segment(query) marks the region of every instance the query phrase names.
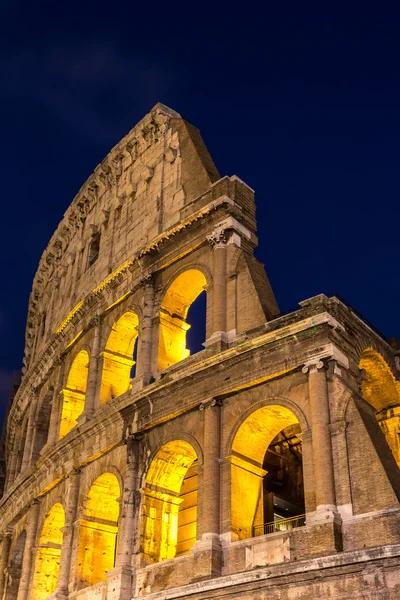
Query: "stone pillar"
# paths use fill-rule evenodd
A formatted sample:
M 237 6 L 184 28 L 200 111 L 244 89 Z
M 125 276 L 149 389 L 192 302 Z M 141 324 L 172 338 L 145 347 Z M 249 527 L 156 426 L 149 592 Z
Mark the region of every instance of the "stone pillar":
M 152 354 L 153 332 L 154 298 L 154 285 L 152 279 L 148 278 L 143 281 L 144 291 L 143 306 L 142 321 L 139 333 L 139 338 L 137 342 L 139 346 L 136 376 L 138 377 L 142 377 L 145 385 L 149 384 L 152 374 Z
M 306 514 L 306 524 L 310 526 L 316 526 L 315 534 L 310 532 L 312 552 L 316 553 L 342 551 L 343 547 L 342 534 L 342 522 L 336 506 L 332 447 L 330 429 L 329 397 L 325 363 L 320 360 L 309 362 L 303 369 L 303 373 L 308 373 L 308 383 L 313 457 L 315 492 L 315 502 L 316 508 L 315 512 Z M 307 491 L 307 483 L 304 490 Z
M 21 472 L 23 472 L 30 466 L 31 462 L 31 458 L 34 435 L 36 430 L 35 425 L 35 418 L 37 407 L 38 401 L 38 397 L 36 392 L 31 392 L 31 402 L 29 410 L 29 416 L 24 449 L 22 461 L 21 466 Z
M 226 278 L 227 258 L 227 239 L 224 232 L 210 236 L 209 241 L 213 249 L 213 295 L 212 318 L 212 338 L 218 339 L 222 342 L 226 329 L 226 318 L 227 304 L 226 300 L 227 286 Z
M 64 363 L 60 360 L 58 360 L 57 363 L 59 370 L 57 381 L 56 385 L 53 392 L 53 396 L 51 406 L 51 412 L 47 445 L 50 446 L 56 443 L 59 437 L 60 424 L 61 414 L 61 409 L 62 393 L 64 373 Z
M 17 600 L 28 600 L 32 577 L 32 567 L 34 563 L 35 545 L 36 541 L 38 524 L 40 512 L 40 503 L 38 500 L 34 500 L 29 512 L 26 532 L 26 540 L 22 565 L 21 576 Z
M 347 446 L 346 431 L 347 424 L 346 421 L 339 421 L 330 425 L 333 455 L 335 463 L 334 475 L 335 479 L 336 498 L 338 511 L 342 518 L 348 518 L 353 515 L 352 498 Z
M 204 411 L 204 453 L 202 503 L 201 512 L 202 522 L 198 524 L 201 537 L 192 550 L 195 556 L 195 568 L 196 578 L 213 577 L 221 574 L 222 558 L 222 552 L 220 538 L 220 441 L 221 415 L 221 403 L 214 399 L 201 405 L 200 409 Z
M 17 469 L 18 455 L 18 451 L 20 443 L 20 432 L 22 431 L 23 423 L 18 421 L 18 425 L 14 428 L 16 432 L 13 443 L 13 449 L 11 455 L 7 452 L 6 463 L 6 484 L 5 489 L 8 490 L 16 478 L 18 474 L 16 471 Z
M 305 507 L 306 519 L 308 514 L 314 514 L 316 509 L 316 500 L 314 470 L 314 462 L 311 430 L 309 429 L 302 431 L 302 454 L 303 476 Z
M 65 510 L 65 525 L 63 529 L 63 538 L 62 543 L 60 565 L 56 591 L 54 595 L 54 599 L 63 600 L 68 598 L 68 593 L 70 577 L 72 552 L 72 547 L 74 531 L 74 525 L 77 515 L 80 486 L 80 471 L 76 470 L 69 474 L 68 481 L 68 492 Z
M 108 600 L 124 600 L 132 597 L 133 593 L 134 571 L 132 563 L 133 551 L 135 532 L 135 521 L 139 516 L 136 510 L 136 503 L 138 483 L 138 476 L 141 436 L 131 435 L 127 441 L 127 462 L 121 501 L 121 516 L 119 523 L 115 568 L 107 573 L 108 582 L 107 595 Z
M 3 536 L 1 548 L 0 565 L 0 599 L 4 598 L 3 597 L 6 581 L 6 576 L 5 572 L 7 568 L 9 561 L 10 550 L 11 542 L 11 533 L 6 532 Z
M 85 421 L 91 419 L 95 414 L 96 410 L 98 407 L 98 395 L 101 385 L 101 371 L 99 374 L 99 359 L 101 339 L 101 321 L 99 317 L 95 317 L 91 322 L 91 326 L 93 327 L 93 340 L 89 360 L 88 375 L 88 379 L 86 391 L 85 404 L 84 412 L 80 421 Z
M 314 471 L 316 484 L 316 508 L 317 512 L 321 512 L 325 511 L 336 512 L 336 506 L 334 485 L 333 462 L 331 440 L 329 426 L 330 421 L 329 410 L 329 402 L 326 372 L 326 368 L 323 362 L 320 360 L 314 363 L 306 365 L 303 369 L 304 374 L 308 372 L 308 382 L 311 417 L 312 440 L 314 463 Z

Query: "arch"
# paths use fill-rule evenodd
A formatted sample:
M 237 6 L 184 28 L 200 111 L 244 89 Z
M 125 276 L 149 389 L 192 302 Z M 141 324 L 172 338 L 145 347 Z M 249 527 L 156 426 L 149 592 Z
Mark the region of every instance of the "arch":
M 31 461 L 33 465 L 38 460 L 41 451 L 46 444 L 48 439 L 49 430 L 51 413 L 51 408 L 53 393 L 52 391 L 48 391 L 45 395 L 41 403 L 36 421 L 36 427 L 33 444 Z
M 275 400 L 253 406 L 240 421 L 236 428 L 232 442 L 230 459 L 231 465 L 231 527 L 234 534 L 239 540 L 252 536 L 254 531 L 265 533 L 275 531 L 274 521 L 285 520 L 285 514 L 295 517 L 301 515 L 304 523 L 304 495 L 302 465 L 301 422 L 292 409 Z M 272 481 L 274 471 L 280 481 Z M 267 532 L 264 523 L 272 524 Z M 283 486 L 281 492 L 277 491 L 277 485 Z
M 252 405 L 242 413 L 240 417 L 236 422 L 228 438 L 228 441 L 225 448 L 225 455 L 230 455 L 232 450 L 236 434 L 243 423 L 256 411 L 261 408 L 277 405 L 287 409 L 294 414 L 300 425 L 302 431 L 307 431 L 310 427 L 306 416 L 302 409 L 293 401 L 283 397 L 274 397 L 261 400 Z
M 88 375 L 89 355 L 86 350 L 81 350 L 74 359 L 69 370 L 66 386 L 62 391 L 63 399 L 60 427 L 59 440 L 63 437 L 77 425 L 77 419 L 84 412 Z
M 158 562 L 188 553 L 196 540 L 197 518 L 197 489 L 198 485 L 197 474 L 197 455 L 192 445 L 183 439 L 171 441 L 163 445 L 154 456 L 147 473 L 144 490 L 143 515 L 143 549 L 146 562 Z
M 11 554 L 11 558 L 7 568 L 6 583 L 6 588 L 4 600 L 15 600 L 18 595 L 23 560 L 26 540 L 26 530 L 24 530 L 19 534 Z
M 362 394 L 364 399 L 378 411 L 391 406 L 397 406 L 400 402 L 400 385 L 396 380 L 388 364 L 381 354 L 370 347 L 365 349 L 360 358 L 359 364 L 359 368 L 365 371 L 365 377 L 362 381 Z
M 359 363 L 359 368 L 363 370 L 363 376 L 361 386 L 362 398 L 375 409 L 380 427 L 384 434 L 387 442 L 398 465 L 400 468 L 400 441 L 399 437 L 400 423 L 400 410 L 393 411 L 392 408 L 400 406 L 400 383 L 396 380 L 390 367 L 382 355 L 371 347 L 367 347 L 361 355 Z
M 138 315 L 134 312 L 130 310 L 123 314 L 114 322 L 109 335 L 102 355 L 103 359 L 101 387 L 100 394 L 100 404 L 104 404 L 128 391 L 131 385 L 131 369 L 135 365 L 134 356 L 134 352 L 136 341 L 138 337 L 138 326 L 139 322 Z
M 61 555 L 61 550 L 63 538 L 63 532 L 62 530 L 65 525 L 65 513 L 63 507 L 60 503 L 55 503 L 46 516 L 41 532 L 38 548 L 36 554 L 35 568 L 31 593 L 30 600 L 45 600 L 48 596 L 54 592 L 57 586 Z
M 191 325 L 186 321 L 188 313 L 190 307 L 197 298 L 207 287 L 207 280 L 203 271 L 198 268 L 190 268 L 177 275 L 169 285 L 164 296 L 160 306 L 160 322 L 158 359 L 159 369 L 162 370 L 186 358 L 190 355 L 190 351 L 186 346 L 186 333 Z
M 105 580 L 108 571 L 114 568 L 119 514 L 120 509 L 119 500 L 121 494 L 119 481 L 116 475 L 110 472 L 106 472 L 96 478 L 90 487 L 84 509 L 83 517 L 80 521 L 80 527 L 77 566 L 77 582 L 79 588 L 91 586 Z

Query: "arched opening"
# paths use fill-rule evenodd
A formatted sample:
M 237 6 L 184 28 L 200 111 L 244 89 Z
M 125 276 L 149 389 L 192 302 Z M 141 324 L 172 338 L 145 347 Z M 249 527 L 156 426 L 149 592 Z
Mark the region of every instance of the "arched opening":
M 44 600 L 55 591 L 57 584 L 60 565 L 62 540 L 63 540 L 63 534 L 62 530 L 65 525 L 65 515 L 64 510 L 61 504 L 57 502 L 51 509 L 47 515 L 42 529 L 36 554 L 35 568 L 31 593 L 30 600 Z
M 87 268 L 88 268 L 94 264 L 97 260 L 99 255 L 100 245 L 100 241 L 101 237 L 100 233 L 97 233 L 93 235 L 93 236 L 89 246 Z
M 381 355 L 370 347 L 363 352 L 358 367 L 363 370 L 363 376 L 361 388 L 364 400 L 370 404 L 377 412 L 377 419 L 395 459 L 400 468 L 400 383 L 395 378 L 389 366 Z
M 63 399 L 59 439 L 63 437 L 77 425 L 77 419 L 84 412 L 88 373 L 89 356 L 86 350 L 81 350 L 74 359 L 69 371 L 66 387 L 62 391 Z
M 305 524 L 305 517 L 301 430 L 298 420 L 292 411 L 280 405 L 270 405 L 258 409 L 251 413 L 238 429 L 232 446 L 231 463 L 231 514 L 232 530 L 239 540 L 258 535 L 287 530 Z
M 41 404 L 36 421 L 36 428 L 33 445 L 31 461 L 33 465 L 39 458 L 41 451 L 47 442 L 49 430 L 51 410 L 52 392 L 48 392 L 45 396 Z
M 13 551 L 12 549 L 11 559 L 7 568 L 6 579 L 6 583 L 5 600 L 14 600 L 17 598 L 18 594 L 24 553 L 26 540 L 26 532 L 24 529 L 20 534 L 16 542 Z
M 131 383 L 132 370 L 136 362 L 134 358 L 137 338 L 138 336 L 138 317 L 134 312 L 130 311 L 122 315 L 114 324 L 109 335 L 103 354 L 102 381 L 101 380 L 100 403 L 104 404 L 115 398 L 123 394 L 130 389 Z
M 162 370 L 186 358 L 190 355 L 190 350 L 187 346 L 187 342 L 186 335 L 191 326 L 187 320 L 189 309 L 202 292 L 206 291 L 207 282 L 203 272 L 193 269 L 184 272 L 177 277 L 172 283 L 168 289 L 161 304 L 160 313 L 159 353 L 158 357 L 159 369 Z M 205 321 L 201 325 L 196 318 L 196 328 L 205 331 Z
M 83 517 L 80 522 L 80 530 L 77 567 L 77 580 L 79 588 L 92 586 L 105 580 L 108 571 L 114 568 L 115 564 L 116 543 L 118 530 L 120 487 L 117 477 L 113 473 L 107 472 L 97 478 L 90 488 L 85 505 Z
M 143 548 L 145 559 L 148 563 L 158 562 L 188 553 L 196 541 L 197 513 L 197 491 L 198 487 L 197 474 L 197 455 L 193 448 L 187 441 L 177 440 L 166 444 L 158 451 L 151 464 L 147 474 L 144 492 L 143 539 Z

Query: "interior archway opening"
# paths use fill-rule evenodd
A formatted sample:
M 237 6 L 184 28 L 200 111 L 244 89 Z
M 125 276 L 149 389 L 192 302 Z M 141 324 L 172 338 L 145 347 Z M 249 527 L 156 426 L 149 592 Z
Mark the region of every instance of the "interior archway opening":
M 305 513 L 303 475 L 301 429 L 297 418 L 291 410 L 279 405 L 269 405 L 256 410 L 248 416 L 238 429 L 232 446 L 231 463 L 231 527 L 235 539 L 245 539 L 253 536 L 288 530 L 305 524 Z
M 62 391 L 63 400 L 60 427 L 59 439 L 63 438 L 70 431 L 77 425 L 78 418 L 84 412 L 88 375 L 89 356 L 87 351 L 81 350 L 75 358 L 70 368 L 67 380 L 66 386 Z
M 132 311 L 128 311 L 119 318 L 113 325 L 104 350 L 102 354 L 103 361 L 101 386 L 100 395 L 100 403 L 104 404 L 120 396 L 130 389 L 132 381 L 136 373 L 136 359 L 138 331 L 139 320 L 137 315 Z
M 395 459 L 400 468 L 400 383 L 395 378 L 389 366 L 381 355 L 376 351 L 371 348 L 367 348 L 363 353 L 360 359 L 359 366 L 363 373 L 361 389 L 364 400 L 370 404 L 376 411 L 377 420 Z
M 151 464 L 147 474 L 144 492 L 143 517 L 143 528 L 142 533 L 144 556 L 147 563 L 159 562 L 189 553 L 196 541 L 197 519 L 198 464 L 196 453 L 190 444 L 182 440 L 176 440 L 166 444 L 158 451 Z
M 202 308 L 207 285 L 207 281 L 203 273 L 196 269 L 191 269 L 180 274 L 172 283 L 168 289 L 161 304 L 160 314 L 159 350 L 158 361 L 160 371 L 188 357 L 191 351 L 187 338 L 187 333 L 192 324 L 189 319 L 189 308 L 190 310 L 190 317 L 195 325 L 196 332 L 193 336 L 190 343 L 197 352 L 201 348 L 200 343 L 205 340 L 206 322 L 205 312 Z M 190 308 L 204 291 L 204 297 L 200 299 L 197 307 Z M 200 342 L 200 335 L 204 336 Z
M 36 554 L 35 567 L 31 595 L 31 600 L 44 600 L 56 590 L 60 565 L 61 551 L 63 536 L 62 530 L 65 525 L 65 515 L 64 510 L 61 504 L 57 503 L 51 509 L 47 515 L 42 529 Z
M 118 530 L 120 487 L 117 477 L 113 473 L 107 472 L 98 477 L 92 485 L 88 494 L 83 517 L 80 521 L 80 529 L 77 566 L 77 583 L 79 588 L 89 587 L 106 580 L 107 572 L 114 568 Z

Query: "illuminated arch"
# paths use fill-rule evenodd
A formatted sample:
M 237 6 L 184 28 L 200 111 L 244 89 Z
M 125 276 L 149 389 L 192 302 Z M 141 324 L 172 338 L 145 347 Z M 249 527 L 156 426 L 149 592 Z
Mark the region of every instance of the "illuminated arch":
M 87 350 L 81 350 L 74 359 L 69 371 L 66 387 L 62 391 L 63 399 L 59 439 L 63 437 L 77 425 L 77 419 L 84 412 L 88 374 L 89 356 Z
M 400 468 L 400 441 L 399 437 L 400 425 L 400 410 L 395 411 L 398 414 L 391 414 L 390 409 L 400 405 L 400 382 L 396 381 L 391 369 L 381 354 L 371 348 L 367 348 L 360 357 L 359 368 L 364 371 L 364 376 L 361 387 L 363 397 L 377 412 L 378 421 L 397 463 Z
M 100 403 L 104 404 L 111 400 L 120 396 L 130 389 L 131 381 L 131 370 L 135 362 L 133 358 L 135 345 L 138 335 L 138 324 L 139 322 L 137 314 L 132 311 L 128 311 L 121 316 L 113 325 L 106 344 L 103 354 L 103 361 L 102 376 L 100 396 Z
M 4 600 L 15 600 L 18 596 L 19 587 L 26 540 L 26 531 L 24 530 L 19 535 L 12 551 L 11 559 L 7 569 L 7 573 L 6 588 Z
M 274 404 L 268 404 L 252 411 L 238 428 L 233 440 L 230 459 L 231 463 L 231 527 L 236 539 L 243 539 L 251 537 L 253 529 L 260 527 L 266 522 L 264 517 L 265 507 L 265 500 L 263 491 L 266 474 L 265 463 L 271 444 L 278 444 L 282 442 L 287 445 L 289 451 L 293 451 L 291 442 L 286 442 L 288 431 L 301 443 L 301 429 L 299 420 L 291 410 L 285 406 Z M 304 503 L 304 491 L 302 487 L 303 499 Z
M 395 379 L 389 366 L 382 356 L 376 351 L 371 348 L 367 348 L 360 357 L 359 368 L 365 370 L 365 378 L 362 382 L 362 394 L 364 399 L 378 411 L 391 406 L 397 406 L 400 402 L 400 385 Z
M 197 455 L 192 445 L 183 440 L 174 440 L 162 446 L 153 459 L 147 474 L 144 491 L 143 546 L 146 562 L 158 562 L 188 553 L 196 540 L 197 514 Z
M 186 333 L 191 326 L 186 320 L 189 309 L 191 305 L 201 293 L 206 290 L 207 282 L 205 275 L 199 269 L 190 269 L 177 276 L 168 288 L 161 304 L 160 311 L 159 351 L 158 356 L 159 369 L 162 370 L 186 358 L 190 355 L 190 350 L 186 348 Z
M 30 600 L 44 600 L 55 591 L 57 584 L 61 555 L 61 549 L 63 537 L 62 529 L 65 525 L 65 515 L 63 507 L 60 503 L 55 503 L 47 515 L 43 525 L 36 554 L 35 568 L 31 593 Z
M 77 579 L 79 588 L 91 586 L 105 580 L 108 571 L 114 568 L 117 536 L 118 530 L 120 487 L 117 476 L 110 472 L 106 472 L 99 476 L 91 486 L 88 494 L 83 517 L 80 522 L 80 529 L 77 568 Z

